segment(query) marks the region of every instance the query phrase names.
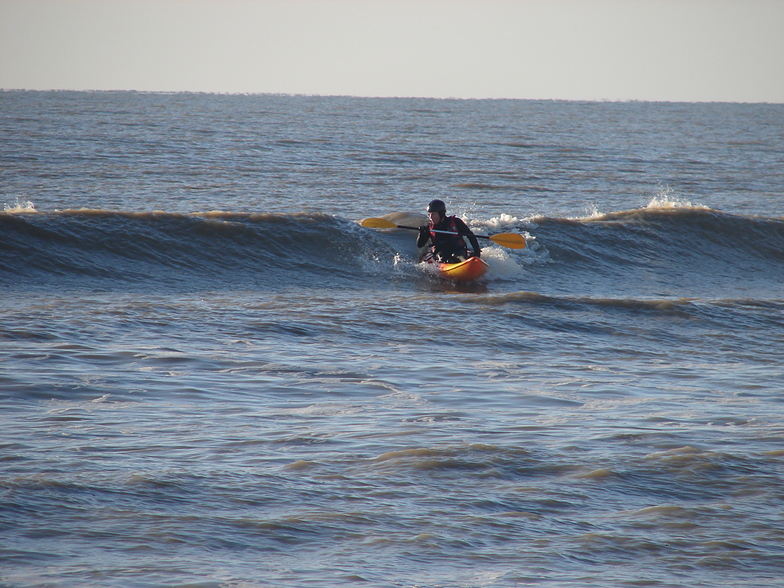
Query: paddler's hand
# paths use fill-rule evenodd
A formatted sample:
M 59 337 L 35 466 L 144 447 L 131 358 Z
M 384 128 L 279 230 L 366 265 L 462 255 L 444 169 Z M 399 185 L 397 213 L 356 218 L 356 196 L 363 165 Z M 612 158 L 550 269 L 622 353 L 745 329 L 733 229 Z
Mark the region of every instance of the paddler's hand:
M 430 232 L 428 226 L 419 226 L 419 232 L 417 240 L 417 247 L 422 247 L 427 243 L 430 238 Z

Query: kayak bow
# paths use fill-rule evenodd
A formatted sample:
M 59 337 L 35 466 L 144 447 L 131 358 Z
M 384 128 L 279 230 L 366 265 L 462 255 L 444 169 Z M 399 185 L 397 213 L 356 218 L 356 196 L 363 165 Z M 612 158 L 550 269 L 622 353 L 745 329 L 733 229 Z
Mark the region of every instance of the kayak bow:
M 488 264 L 480 258 L 476 257 L 471 257 L 466 260 L 458 263 L 446 263 L 428 262 L 436 267 L 439 276 L 446 279 L 457 282 L 471 282 L 483 276 L 488 271 Z

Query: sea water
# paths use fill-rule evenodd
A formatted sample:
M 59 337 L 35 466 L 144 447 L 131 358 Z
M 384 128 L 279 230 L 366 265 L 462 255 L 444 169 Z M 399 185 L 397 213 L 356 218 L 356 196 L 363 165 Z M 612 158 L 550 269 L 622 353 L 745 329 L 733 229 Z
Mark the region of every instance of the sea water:
M 241 587 L 772 586 L 784 576 L 784 294 L 784 105 L 381 99 L 291 96 L 7 91 L 0 93 L 0 445 L 0 584 L 5 587 Z M 512 231 L 526 237 L 525 249 L 506 249 L 483 239 L 489 273 L 475 285 L 445 283 L 418 265 L 414 231 L 363 229 L 358 220 L 384 216 L 400 224 L 422 224 L 427 201 L 439 197 L 480 236 Z

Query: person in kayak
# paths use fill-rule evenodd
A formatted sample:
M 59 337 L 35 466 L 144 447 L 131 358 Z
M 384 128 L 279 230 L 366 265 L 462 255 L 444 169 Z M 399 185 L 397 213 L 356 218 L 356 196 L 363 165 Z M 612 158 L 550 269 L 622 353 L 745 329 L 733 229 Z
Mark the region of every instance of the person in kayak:
M 481 257 L 481 250 L 477 238 L 464 222 L 455 216 L 446 216 L 446 204 L 441 200 L 435 199 L 428 204 L 427 211 L 430 221 L 428 225 L 421 226 L 417 240 L 417 247 L 423 247 L 430 241 L 430 251 L 425 256 L 424 261 L 432 259 L 441 263 L 457 263 L 466 259 L 470 256 L 464 237 L 470 241 L 474 257 Z

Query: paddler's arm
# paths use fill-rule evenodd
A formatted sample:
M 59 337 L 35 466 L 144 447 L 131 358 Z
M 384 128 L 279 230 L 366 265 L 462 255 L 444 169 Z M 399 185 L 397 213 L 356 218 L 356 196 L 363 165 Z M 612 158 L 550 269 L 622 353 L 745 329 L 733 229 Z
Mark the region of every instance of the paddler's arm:
M 426 225 L 419 228 L 419 234 L 416 243 L 417 247 L 424 247 L 430 238 L 429 227 Z
M 481 248 L 479 244 L 478 240 L 474 234 L 462 220 L 458 218 L 457 220 L 458 233 L 468 237 L 475 257 L 481 257 Z

